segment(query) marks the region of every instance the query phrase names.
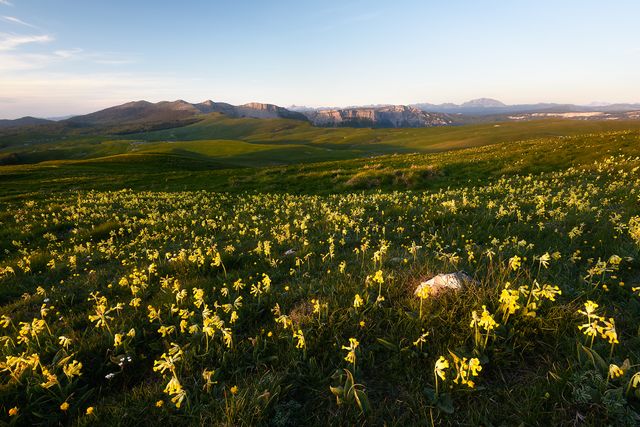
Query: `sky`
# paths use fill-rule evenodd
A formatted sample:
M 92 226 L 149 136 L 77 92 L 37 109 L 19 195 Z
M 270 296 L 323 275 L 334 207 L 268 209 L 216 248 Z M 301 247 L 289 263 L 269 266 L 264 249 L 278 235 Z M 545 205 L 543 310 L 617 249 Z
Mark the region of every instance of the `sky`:
M 238 104 L 255 101 L 282 105 L 329 106 L 461 102 L 480 97 L 495 98 L 509 104 L 543 102 L 588 104 L 594 102 L 640 102 L 640 0 L 383 0 L 295 0 L 180 0 L 0 0 L 0 119 L 26 116 L 52 117 L 86 113 L 133 100 L 160 101 L 182 99 L 196 103 L 207 99 Z

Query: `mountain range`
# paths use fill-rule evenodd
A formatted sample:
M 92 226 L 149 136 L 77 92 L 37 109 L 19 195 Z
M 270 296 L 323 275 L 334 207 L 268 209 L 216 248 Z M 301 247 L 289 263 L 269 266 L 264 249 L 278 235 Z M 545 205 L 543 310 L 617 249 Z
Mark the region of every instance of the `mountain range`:
M 523 104 L 508 105 L 494 99 L 488 98 L 479 98 L 458 105 L 449 103 L 440 104 L 420 103 L 411 105 L 427 112 L 434 112 L 452 114 L 481 115 L 507 114 L 544 112 L 553 113 L 586 112 L 618 113 L 636 110 L 640 110 L 640 103 L 630 104 L 611 104 L 599 105 L 595 104 L 587 105 L 547 103 Z
M 236 106 L 230 104 L 208 100 L 203 102 L 194 104 L 181 100 L 171 102 L 165 101 L 154 103 L 143 101 L 136 101 L 109 108 L 90 114 L 73 117 L 62 121 L 77 126 L 126 125 L 143 122 L 148 123 L 165 123 L 169 121 L 190 121 L 203 114 L 220 113 L 235 118 L 245 117 L 262 119 L 271 118 L 282 118 L 302 120 L 307 120 L 303 114 L 270 104 L 252 103 Z
M 43 130 L 49 129 L 62 130 L 107 130 L 118 133 L 136 132 L 184 126 L 199 121 L 206 114 L 217 113 L 236 118 L 272 119 L 276 118 L 308 121 L 307 117 L 303 114 L 270 104 L 252 103 L 236 106 L 227 103 L 208 101 L 193 104 L 182 100 L 172 101 L 165 101 L 154 103 L 143 101 L 135 101 L 112 107 L 88 114 L 75 116 L 61 120 L 50 120 L 27 117 L 14 120 L 0 120 L 0 128 L 11 129 L 28 127 Z
M 305 121 L 319 127 L 385 127 L 389 128 L 446 126 L 473 122 L 527 120 L 549 117 L 594 120 L 639 119 L 640 104 L 581 105 L 548 103 L 508 105 L 491 98 L 479 98 L 460 104 L 445 103 L 441 104 L 420 103 L 411 105 L 376 105 L 339 108 L 316 108 L 293 106 L 288 109 L 271 104 L 259 103 L 249 103 L 235 106 L 227 103 L 208 100 L 200 103 L 190 103 L 182 100 L 157 102 L 139 101 L 130 102 L 88 114 L 75 116 L 58 121 L 28 117 L 12 120 L 0 120 L 0 128 L 11 131 L 17 131 L 24 128 L 37 129 L 41 131 L 96 130 L 118 133 L 136 132 L 184 126 L 201 120 L 204 115 L 218 113 L 232 118 L 285 119 Z

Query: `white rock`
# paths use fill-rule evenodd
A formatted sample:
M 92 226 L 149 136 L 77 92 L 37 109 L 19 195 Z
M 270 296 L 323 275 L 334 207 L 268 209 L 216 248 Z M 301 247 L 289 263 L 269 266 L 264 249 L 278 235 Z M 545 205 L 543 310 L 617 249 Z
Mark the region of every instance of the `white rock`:
M 467 283 L 474 283 L 473 278 L 463 271 L 457 271 L 459 272 L 444 274 L 440 274 L 420 284 L 417 288 L 414 293 L 416 296 L 427 285 L 430 289 L 429 295 L 436 295 L 444 290 L 460 291 Z

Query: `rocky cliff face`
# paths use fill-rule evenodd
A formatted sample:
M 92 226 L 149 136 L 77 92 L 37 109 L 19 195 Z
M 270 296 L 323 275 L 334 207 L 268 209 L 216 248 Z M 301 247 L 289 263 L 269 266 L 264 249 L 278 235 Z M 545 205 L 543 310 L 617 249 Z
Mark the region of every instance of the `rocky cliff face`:
M 271 104 L 257 103 L 253 102 L 236 107 L 236 111 L 239 117 L 268 118 L 283 118 L 303 120 L 307 120 L 306 116 L 300 113 L 296 112 Z
M 215 112 L 224 114 L 230 117 L 238 118 L 242 117 L 268 119 L 273 118 L 285 118 L 301 120 L 307 120 L 306 116 L 300 113 L 288 110 L 285 108 L 270 104 L 258 103 L 254 102 L 236 106 L 230 104 L 215 102 L 210 100 L 194 105 L 201 113 L 210 113 Z
M 403 106 L 385 106 L 383 107 L 365 107 L 342 109 L 335 109 L 311 111 L 304 113 L 315 126 L 336 127 L 391 127 L 395 128 L 404 127 L 423 127 L 444 126 L 449 125 L 453 122 L 447 115 L 443 114 L 425 112 L 413 107 Z

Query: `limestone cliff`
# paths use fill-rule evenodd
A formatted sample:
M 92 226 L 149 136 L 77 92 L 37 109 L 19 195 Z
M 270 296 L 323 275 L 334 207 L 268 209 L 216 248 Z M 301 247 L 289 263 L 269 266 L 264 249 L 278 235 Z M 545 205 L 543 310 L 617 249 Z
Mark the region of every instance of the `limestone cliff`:
M 305 114 L 315 126 L 338 127 L 390 127 L 394 128 L 407 127 L 423 127 L 444 126 L 449 125 L 453 122 L 447 115 L 438 113 L 431 113 L 425 112 L 413 107 L 398 105 L 375 107 L 364 107 L 340 109 L 324 109 L 304 112 Z

